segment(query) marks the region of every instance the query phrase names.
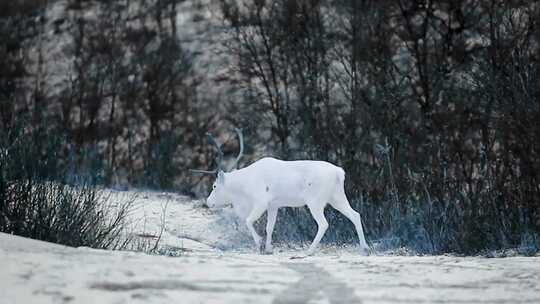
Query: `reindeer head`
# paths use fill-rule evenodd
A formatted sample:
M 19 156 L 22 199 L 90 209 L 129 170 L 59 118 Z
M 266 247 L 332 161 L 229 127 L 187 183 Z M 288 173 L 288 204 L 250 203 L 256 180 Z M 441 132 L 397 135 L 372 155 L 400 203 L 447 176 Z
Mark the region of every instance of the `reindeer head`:
M 226 181 L 225 172 L 222 165 L 223 155 L 221 148 L 221 143 L 209 133 L 206 133 L 211 143 L 217 148 L 218 154 L 216 158 L 216 168 L 210 171 L 204 170 L 191 170 L 192 172 L 206 174 L 216 174 L 216 179 L 212 186 L 212 190 L 206 202 L 207 206 L 211 208 L 213 207 L 222 206 L 231 203 L 229 196 Z M 241 129 L 235 128 L 238 137 L 240 148 L 239 153 L 229 171 L 236 170 L 239 161 L 243 155 L 244 146 L 243 141 L 243 135 Z
M 216 181 L 213 183 L 212 190 L 208 198 L 207 197 L 206 205 L 211 208 L 216 207 L 220 207 L 228 204 L 229 200 L 229 192 L 225 183 L 225 174 L 223 171 L 219 171 L 217 175 Z

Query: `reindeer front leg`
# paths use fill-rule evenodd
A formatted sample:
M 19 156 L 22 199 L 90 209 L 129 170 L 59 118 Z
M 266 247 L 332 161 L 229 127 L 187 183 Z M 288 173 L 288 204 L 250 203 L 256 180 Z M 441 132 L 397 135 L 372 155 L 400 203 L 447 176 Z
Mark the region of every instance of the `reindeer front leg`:
M 246 224 L 248 229 L 251 233 L 255 243 L 257 247 L 255 248 L 260 248 L 261 243 L 260 243 L 262 238 L 257 233 L 253 225 L 262 215 L 266 210 L 266 207 L 258 205 L 255 205 L 246 219 Z
M 277 216 L 278 210 L 277 208 L 269 208 L 267 211 L 267 218 L 266 233 L 266 237 L 265 252 L 268 253 L 272 253 L 273 249 L 272 244 L 272 236 Z

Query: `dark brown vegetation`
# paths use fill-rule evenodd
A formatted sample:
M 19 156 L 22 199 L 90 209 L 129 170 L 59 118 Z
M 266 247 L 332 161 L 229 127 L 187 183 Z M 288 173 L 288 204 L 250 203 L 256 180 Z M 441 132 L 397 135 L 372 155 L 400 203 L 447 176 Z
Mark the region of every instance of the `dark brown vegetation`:
M 26 121 L 27 133 L 41 129 L 63 137 L 59 158 L 62 166 L 73 168 L 73 175 L 89 174 L 99 183 L 118 186 L 137 185 L 171 189 L 186 170 L 181 169 L 203 158 L 196 154 L 176 158 L 182 147 L 194 147 L 203 142 L 201 136 L 207 127 L 204 122 L 189 117 L 197 116 L 196 80 L 192 76 L 192 55 L 183 49 L 178 38 L 176 24 L 178 0 L 140 1 L 90 1 L 74 0 L 68 2 L 60 15 L 47 14 L 55 7 L 55 1 L 11 2 L 5 6 L 0 24 L 0 66 L 0 102 L 1 128 L 8 130 Z M 61 45 L 61 51 L 53 50 L 50 41 L 55 41 Z M 45 54 L 52 51 L 59 52 L 60 59 Z M 197 152 L 206 153 L 204 146 Z
M 72 246 L 85 246 L 112 249 L 123 248 L 130 240 L 124 230 L 126 218 L 131 207 L 132 199 L 113 201 L 91 181 L 86 178 L 68 182 L 66 173 L 62 171 L 61 162 L 58 158 L 61 142 L 57 136 L 35 131 L 31 134 L 23 134 L 22 129 L 17 127 L 7 132 L 0 130 L 0 231 L 46 241 Z

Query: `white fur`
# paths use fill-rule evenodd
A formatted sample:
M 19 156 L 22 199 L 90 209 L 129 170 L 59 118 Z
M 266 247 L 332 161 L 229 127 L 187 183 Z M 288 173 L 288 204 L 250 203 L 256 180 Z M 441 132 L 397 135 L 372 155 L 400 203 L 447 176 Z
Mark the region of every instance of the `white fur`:
M 267 252 L 272 252 L 272 234 L 276 219 L 278 207 L 298 207 L 307 205 L 318 226 L 318 232 L 308 251 L 309 255 L 313 253 L 328 227 L 324 214 L 324 209 L 328 203 L 347 217 L 354 223 L 363 254 L 367 254 L 368 248 L 363 232 L 360 215 L 351 208 L 345 194 L 344 187 L 345 172 L 339 167 L 324 161 L 284 161 L 273 158 L 263 158 L 244 168 L 227 173 L 222 171 L 219 172 L 211 193 L 207 200 L 207 206 L 212 207 L 232 204 L 236 214 L 244 220 L 257 246 L 260 246 L 261 238 L 254 229 L 253 224 L 266 210 L 268 218 L 266 230 L 267 234 L 265 248 Z

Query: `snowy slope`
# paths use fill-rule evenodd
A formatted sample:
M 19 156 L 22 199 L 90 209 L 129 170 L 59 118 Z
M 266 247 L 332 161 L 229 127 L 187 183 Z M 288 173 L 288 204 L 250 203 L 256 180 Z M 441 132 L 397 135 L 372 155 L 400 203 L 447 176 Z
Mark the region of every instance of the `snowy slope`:
M 186 0 L 177 5 L 177 21 L 178 37 L 182 47 L 192 56 L 193 73 L 192 77 L 200 84 L 197 90 L 200 100 L 218 100 L 223 99 L 224 94 L 233 94 L 234 90 L 228 81 L 228 65 L 231 59 L 225 52 L 222 44 L 224 39 L 225 28 L 219 10 L 219 0 Z M 85 3 L 81 11 L 69 9 L 70 1 L 65 0 L 51 1 L 46 10 L 46 16 L 45 35 L 42 42 L 43 50 L 42 54 L 45 65 L 43 73 L 44 79 L 48 82 L 49 94 L 58 94 L 70 81 L 74 67 L 73 59 L 68 50 L 73 38 L 69 31 L 69 23 L 64 20 L 74 20 L 82 16 L 90 20 L 95 19 L 99 12 L 99 1 Z M 35 66 L 31 66 L 31 70 L 38 70 L 37 61 L 39 43 L 32 46 L 32 56 Z
M 179 249 L 179 252 L 197 250 L 226 250 L 230 249 L 247 250 L 251 247 L 250 239 L 243 225 L 239 225 L 237 220 L 230 209 L 212 210 L 206 208 L 202 200 L 191 200 L 187 197 L 171 193 L 151 192 L 124 192 L 110 191 L 113 199 L 121 200 L 135 197 L 134 203 L 130 217 L 129 231 L 135 235 L 150 236 L 149 241 L 153 242 L 164 227 L 159 245 L 160 248 Z
M 252 249 L 243 227 L 236 227 L 227 210 L 209 210 L 202 207 L 201 201 L 191 201 L 185 197 L 169 193 L 145 192 L 138 194 L 131 217 L 132 233 L 148 237 L 159 234 L 161 223 L 165 223 L 161 248 L 182 248 L 176 257 L 160 256 L 134 252 L 97 250 L 86 248 L 71 248 L 0 233 L 0 303 L 238 303 L 540 303 L 540 259 L 533 257 L 493 258 L 434 256 L 375 256 L 363 257 L 356 254 L 354 250 L 327 248 L 315 256 L 302 259 L 289 259 L 299 254 L 298 250 L 282 249 L 273 255 L 259 255 Z M 113 191 L 112 196 L 119 198 L 134 194 Z

